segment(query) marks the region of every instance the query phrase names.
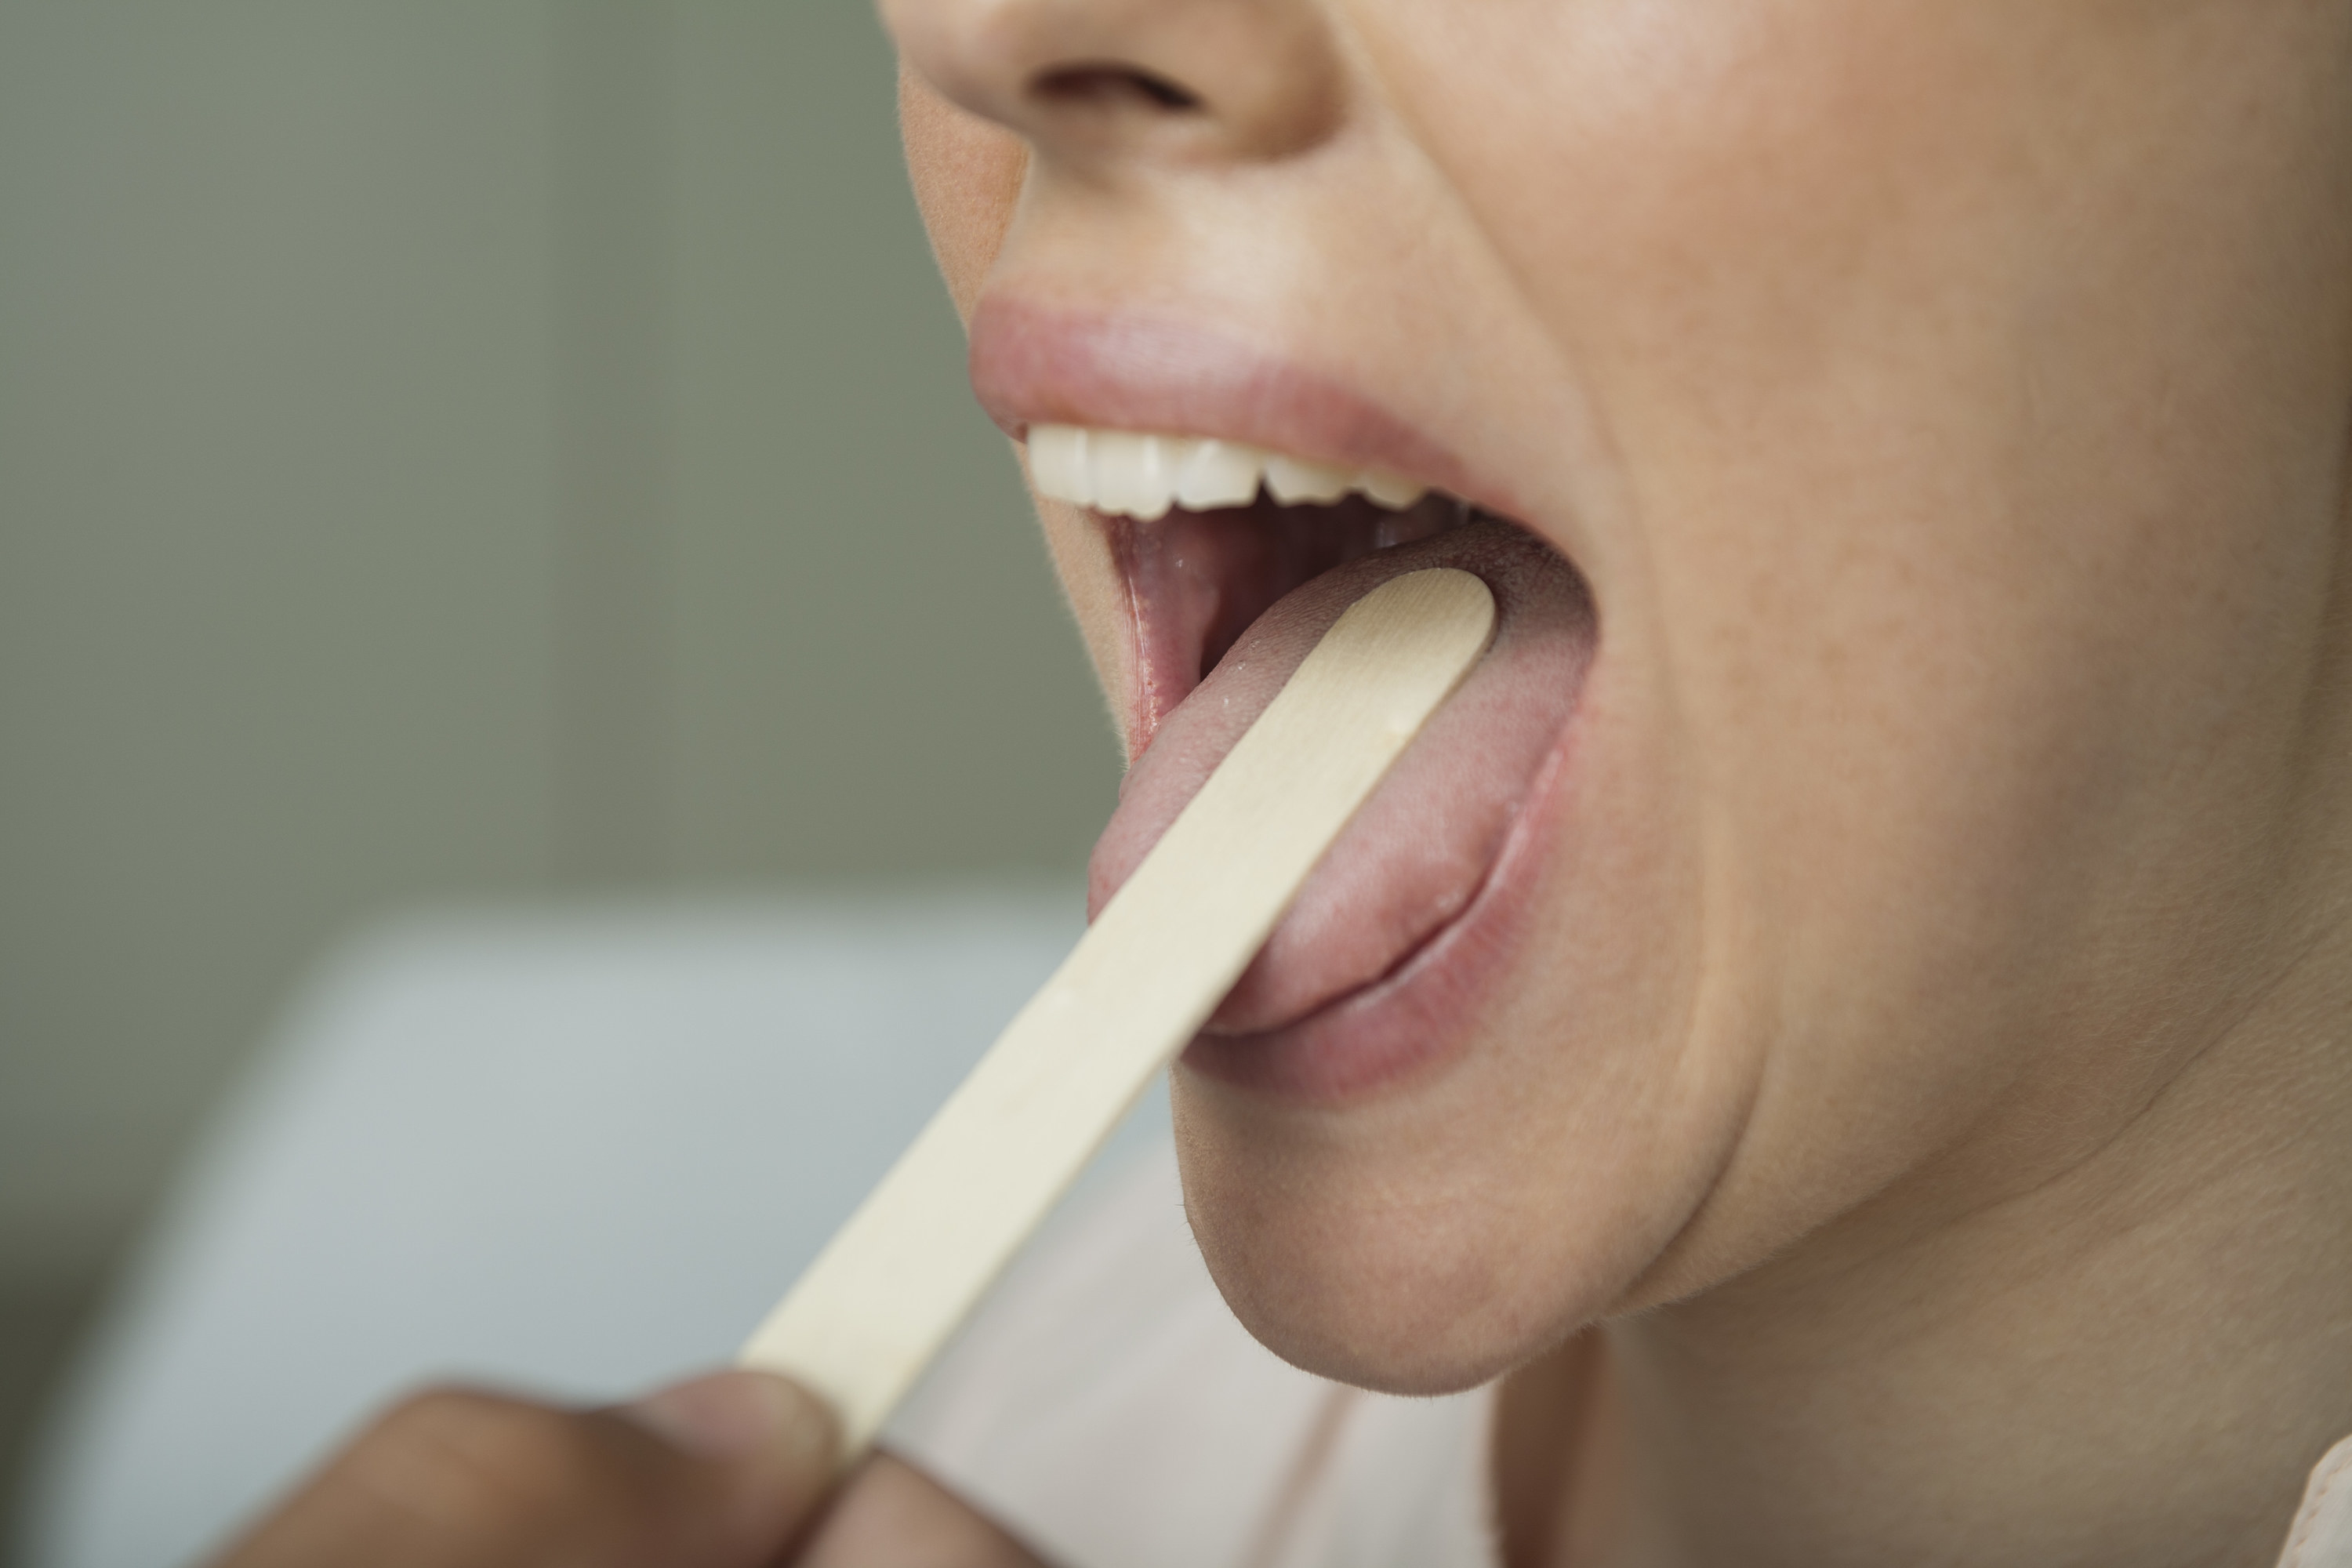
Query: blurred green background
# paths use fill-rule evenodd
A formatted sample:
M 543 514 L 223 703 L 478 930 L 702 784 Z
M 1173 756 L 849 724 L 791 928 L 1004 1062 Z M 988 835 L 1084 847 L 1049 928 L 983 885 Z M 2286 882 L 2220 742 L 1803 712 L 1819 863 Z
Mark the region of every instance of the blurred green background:
M 931 269 L 898 161 L 889 50 L 866 5 L 837 0 L 726 4 L 0 0 L 0 1466 L 92 1296 L 202 1115 L 303 968 L 354 929 L 403 906 L 1077 870 L 1114 792 L 1118 758 L 1001 439 L 970 403 L 957 326 Z

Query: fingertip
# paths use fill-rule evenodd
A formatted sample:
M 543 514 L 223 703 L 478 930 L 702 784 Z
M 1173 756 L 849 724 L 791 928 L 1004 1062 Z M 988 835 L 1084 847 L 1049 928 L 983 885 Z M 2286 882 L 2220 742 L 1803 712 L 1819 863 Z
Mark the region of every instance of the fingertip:
M 767 1372 L 740 1369 L 709 1373 L 663 1388 L 625 1407 L 624 1413 L 679 1449 L 700 1458 L 730 1461 L 771 1453 L 797 1469 L 815 1470 L 828 1477 L 839 1460 L 839 1426 L 831 1409 L 820 1399 L 793 1381 Z

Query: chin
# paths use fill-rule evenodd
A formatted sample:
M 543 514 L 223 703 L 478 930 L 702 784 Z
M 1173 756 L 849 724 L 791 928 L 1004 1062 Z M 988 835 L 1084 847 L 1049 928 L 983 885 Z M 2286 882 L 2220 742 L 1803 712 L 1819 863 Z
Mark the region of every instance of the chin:
M 1239 1321 L 1276 1354 L 1304 1370 L 1359 1387 L 1412 1396 L 1451 1394 L 1491 1381 L 1605 1317 L 1704 1285 L 1769 1247 L 1769 1239 L 1707 1233 L 1693 1254 L 1694 1227 L 1739 1144 L 1748 1097 L 1733 1065 L 1747 1053 L 1717 1041 L 1710 1073 L 1688 1070 L 1706 1046 L 1678 1026 L 1689 1011 L 1647 971 L 1644 984 L 1604 1006 L 1562 1006 L 1559 988 L 1486 981 L 1495 998 L 1454 1039 L 1424 1040 L 1411 1070 L 1338 1103 L 1314 1094 L 1273 1092 L 1196 1046 L 1172 1075 L 1177 1139 L 1188 1215 L 1212 1275 Z M 1413 1016 L 1410 995 L 1371 994 L 1355 1004 L 1391 1021 Z M 1335 1038 L 1365 1046 L 1359 1018 L 1328 1019 Z M 1621 1016 L 1648 1012 L 1648 1028 Z M 1508 971 L 1508 951 L 1487 959 Z M 1526 920 L 1533 937 L 1550 922 Z
M 1352 1385 L 1395 1394 L 1435 1396 L 1475 1387 L 1540 1354 L 1604 1313 L 1644 1270 L 1643 1248 L 1633 1236 L 1591 1235 L 1579 1247 L 1560 1247 L 1560 1234 L 1591 1228 L 1594 1216 L 1570 1216 L 1549 1242 L 1531 1245 L 1512 1203 L 1483 1204 L 1450 1183 L 1415 1193 L 1417 1171 L 1371 1154 L 1284 1146 L 1247 1125 L 1254 1119 L 1194 1087 L 1179 1089 L 1179 1148 L 1189 1217 L 1214 1281 L 1239 1320 L 1267 1349 L 1305 1371 Z

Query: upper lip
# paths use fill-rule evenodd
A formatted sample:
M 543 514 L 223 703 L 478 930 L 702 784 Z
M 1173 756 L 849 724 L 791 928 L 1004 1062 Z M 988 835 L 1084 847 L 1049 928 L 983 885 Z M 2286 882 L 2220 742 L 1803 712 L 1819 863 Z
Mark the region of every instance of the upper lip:
M 1253 349 L 1220 332 L 1151 315 L 1056 310 L 1000 296 L 984 299 L 971 317 L 969 374 L 981 405 L 1006 434 L 1022 440 L 1032 424 L 1067 424 L 1216 437 L 1314 460 L 1391 472 L 1501 510 L 1500 499 L 1481 495 L 1455 454 L 1363 394 L 1302 365 Z

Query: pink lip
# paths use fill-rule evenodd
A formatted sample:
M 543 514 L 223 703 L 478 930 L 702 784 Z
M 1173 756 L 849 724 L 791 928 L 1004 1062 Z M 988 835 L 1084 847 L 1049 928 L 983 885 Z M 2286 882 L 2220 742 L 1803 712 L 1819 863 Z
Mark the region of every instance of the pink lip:
M 987 414 L 1017 440 L 1036 422 L 1216 436 L 1330 463 L 1383 468 L 1507 515 L 1517 514 L 1505 488 L 1471 473 L 1454 453 L 1365 396 L 1325 375 L 1246 347 L 1228 337 L 1148 315 L 1050 309 L 1001 295 L 982 300 L 971 321 L 970 375 Z M 1334 1107 L 1364 1099 L 1454 1057 L 1472 1044 L 1484 1002 L 1515 965 L 1538 882 L 1572 814 L 1572 761 L 1582 727 L 1580 706 L 1557 741 L 1515 825 L 1471 900 L 1384 977 L 1280 1028 L 1259 1034 L 1202 1034 L 1181 1058 L 1188 1069 L 1285 1102 Z
M 1060 310 L 994 296 L 981 302 L 971 322 L 969 364 L 971 384 L 983 408 L 1007 434 L 1020 440 L 1034 423 L 1059 423 L 1214 437 L 1338 464 L 1384 468 L 1506 511 L 1503 500 L 1476 489 L 1457 457 L 1375 403 L 1322 374 L 1257 352 L 1219 334 L 1148 316 Z

